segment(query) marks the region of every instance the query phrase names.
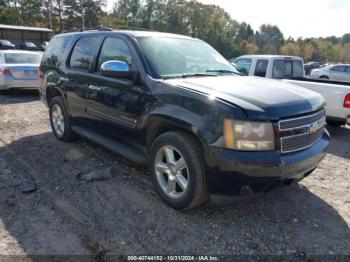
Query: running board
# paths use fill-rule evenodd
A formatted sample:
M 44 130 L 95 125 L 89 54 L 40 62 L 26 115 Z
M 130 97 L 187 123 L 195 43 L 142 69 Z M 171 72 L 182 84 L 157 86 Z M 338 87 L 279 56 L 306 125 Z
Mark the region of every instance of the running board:
M 141 153 L 135 149 L 129 146 L 117 141 L 107 137 L 81 127 L 76 126 L 72 126 L 72 130 L 76 133 L 106 148 L 114 153 L 115 153 L 124 157 L 134 162 L 141 164 L 146 164 L 146 157 Z

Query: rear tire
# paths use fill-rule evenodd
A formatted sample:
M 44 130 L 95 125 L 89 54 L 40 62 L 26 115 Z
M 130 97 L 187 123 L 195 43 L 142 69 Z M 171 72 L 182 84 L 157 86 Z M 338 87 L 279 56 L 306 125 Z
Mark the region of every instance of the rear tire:
M 325 80 L 329 80 L 329 77 L 327 76 L 320 76 L 320 79 Z
M 198 141 L 191 135 L 184 132 L 169 132 L 161 135 L 155 140 L 150 149 L 150 154 L 149 169 L 152 177 L 152 181 L 155 189 L 165 203 L 176 209 L 189 209 L 199 207 L 208 201 L 208 193 L 205 172 L 200 145 Z
M 64 101 L 61 97 L 57 96 L 57 97 L 52 98 L 49 104 L 50 120 L 51 127 L 53 132 L 57 139 L 61 140 L 66 142 L 74 140 L 75 138 L 76 137 L 71 128 L 72 124 L 69 116 L 66 109 Z

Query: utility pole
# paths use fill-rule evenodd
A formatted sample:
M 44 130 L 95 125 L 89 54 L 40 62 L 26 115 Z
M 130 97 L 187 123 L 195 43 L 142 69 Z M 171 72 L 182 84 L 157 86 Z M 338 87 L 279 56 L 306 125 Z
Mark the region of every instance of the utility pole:
M 48 3 L 49 18 L 50 27 L 51 31 L 53 29 L 52 18 L 52 12 L 51 8 L 52 10 L 51 0 L 49 0 Z
M 83 4 L 83 0 L 80 1 L 82 13 L 82 30 L 86 29 L 85 28 L 85 10 Z

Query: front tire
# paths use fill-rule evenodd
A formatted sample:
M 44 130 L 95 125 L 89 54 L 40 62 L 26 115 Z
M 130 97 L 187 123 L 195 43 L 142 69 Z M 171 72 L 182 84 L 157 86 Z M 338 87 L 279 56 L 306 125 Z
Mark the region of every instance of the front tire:
M 169 132 L 159 136 L 154 142 L 151 147 L 150 154 L 149 168 L 152 176 L 152 181 L 155 189 L 163 201 L 175 209 L 189 209 L 201 206 L 208 200 L 208 194 L 204 166 L 199 142 L 191 135 L 184 132 Z
M 320 79 L 323 80 L 329 80 L 329 77 L 327 76 L 321 76 Z
M 71 129 L 72 124 L 67 112 L 64 101 L 63 101 L 62 97 L 53 97 L 49 104 L 50 120 L 52 130 L 56 138 L 62 141 L 69 142 L 67 141 L 72 141 L 75 137 L 75 135 Z

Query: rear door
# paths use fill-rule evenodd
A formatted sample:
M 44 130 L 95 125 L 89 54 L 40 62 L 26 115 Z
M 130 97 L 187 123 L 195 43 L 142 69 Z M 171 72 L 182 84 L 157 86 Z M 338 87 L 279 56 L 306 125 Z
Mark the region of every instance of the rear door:
M 339 66 L 334 66 L 330 68 L 330 75 L 331 80 L 338 81 L 347 81 L 346 67 L 341 65 L 337 65 Z
M 91 76 L 102 39 L 102 37 L 98 35 L 85 35 L 78 38 L 68 58 L 67 65 L 67 70 L 64 88 L 66 92 L 68 108 L 75 123 L 84 126 L 88 125 L 88 121 L 86 113 L 86 95 L 91 84 Z

